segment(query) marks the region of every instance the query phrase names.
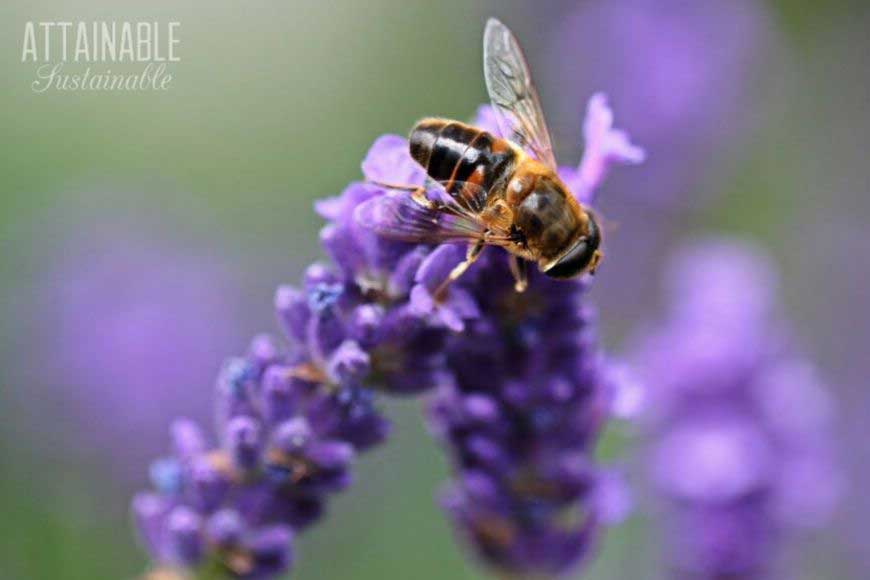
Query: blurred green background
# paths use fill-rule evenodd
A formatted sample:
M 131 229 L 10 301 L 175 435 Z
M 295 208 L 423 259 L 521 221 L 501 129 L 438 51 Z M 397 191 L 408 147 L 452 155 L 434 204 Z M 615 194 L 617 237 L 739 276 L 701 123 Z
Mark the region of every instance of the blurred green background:
M 276 284 L 296 281 L 304 265 L 320 256 L 313 199 L 337 193 L 359 174 L 359 164 L 373 138 L 385 132 L 405 133 L 417 118 L 431 114 L 468 119 L 485 97 L 480 60 L 481 31 L 486 15 L 499 15 L 523 39 L 556 135 L 558 150 L 573 164 L 579 151 L 577 132 L 582 102 L 560 102 L 561 85 L 570 83 L 548 59 L 563 57 L 580 75 L 600 54 L 557 54 L 550 39 L 565 14 L 586 2 L 341 1 L 335 2 L 171 2 L 7 0 L 0 5 L 0 317 L 0 578 L 81 579 L 132 577 L 146 566 L 128 523 L 128 497 L 147 482 L 146 457 L 157 456 L 167 443 L 162 434 L 173 415 L 200 412 L 208 418 L 211 383 L 223 356 L 242 351 L 253 332 L 275 330 L 270 302 Z M 744 79 L 750 96 L 715 125 L 738 125 L 745 138 L 729 141 L 727 160 L 692 180 L 680 209 L 662 207 L 667 224 L 655 247 L 659 253 L 686 235 L 708 231 L 747 234 L 765 243 L 782 265 L 787 309 L 806 345 L 829 377 L 843 411 L 842 447 L 856 489 L 866 458 L 866 437 L 857 440 L 870 400 L 859 388 L 866 382 L 868 239 L 870 120 L 870 77 L 866 60 L 870 14 L 866 2 L 773 0 L 755 3 L 764 14 L 765 55 L 745 55 L 757 67 Z M 115 401 L 82 418 L 71 411 L 79 389 L 104 397 L 81 383 L 101 371 L 101 357 L 94 356 L 90 375 L 66 373 L 51 361 L 71 341 L 88 341 L 90 334 L 66 334 L 47 283 L 61 291 L 101 255 L 91 249 L 76 258 L 73 240 L 96 232 L 107 221 L 145 240 L 160 240 L 159 256 L 205 256 L 217 262 L 222 276 L 204 281 L 203 290 L 228 294 L 201 324 L 224 325 L 221 336 L 190 358 L 182 382 L 197 396 L 176 407 L 166 394 L 151 422 L 122 432 L 78 437 L 105 414 L 125 417 L 123 377 L 107 386 Z M 479 578 L 483 574 L 463 559 L 433 498 L 448 471 L 420 420 L 419 401 L 386 402 L 397 426 L 391 443 L 363 458 L 354 488 L 332 503 L 329 517 L 301 540 L 296 578 Z M 180 20 L 182 61 L 173 66 L 172 89 L 163 93 L 31 92 L 35 66 L 19 62 L 25 21 Z M 828 531 L 808 544 L 801 578 L 866 578 L 867 543 L 856 533 L 868 507 L 857 498 Z M 640 517 L 611 532 L 586 579 L 648 578 L 656 540 Z M 621 339 L 659 300 L 653 291 L 624 311 L 608 310 L 606 273 L 602 272 L 602 317 L 608 347 L 618 352 Z M 631 430 L 613 433 L 610 454 L 629 453 Z M 623 199 L 645 207 L 642 169 L 635 169 L 634 190 Z M 623 274 L 616 292 L 655 286 Z M 631 220 L 625 219 L 617 234 L 631 254 Z M 670 154 L 638 139 L 650 149 L 650 167 Z M 74 264 L 58 274 L 48 271 L 59 256 Z M 622 222 L 618 202 L 604 202 L 610 218 Z M 155 331 L 172 348 L 172 325 Z M 655 273 L 654 255 L 644 275 Z M 132 464 L 122 462 L 129 444 Z M 166 266 L 158 256 L 154 272 Z

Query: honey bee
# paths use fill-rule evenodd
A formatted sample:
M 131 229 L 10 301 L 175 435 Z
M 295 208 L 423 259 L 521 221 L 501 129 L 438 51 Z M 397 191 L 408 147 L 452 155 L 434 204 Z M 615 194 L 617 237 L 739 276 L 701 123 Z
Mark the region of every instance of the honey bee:
M 441 289 L 462 275 L 488 245 L 503 247 L 511 254 L 510 264 L 519 293 L 527 287 L 526 263 L 533 262 L 547 276 L 564 280 L 595 271 L 601 259 L 601 231 L 592 210 L 581 205 L 559 177 L 550 138 L 537 93 L 520 46 L 511 31 L 497 19 L 490 19 L 486 24 L 483 46 L 485 82 L 504 139 L 459 121 L 437 118 L 421 119 L 408 137 L 411 157 L 424 168 L 429 178 L 423 187 L 381 183 L 377 184 L 395 191 L 363 203 L 356 211 L 356 220 L 384 237 L 418 243 L 469 243 L 466 260 L 455 267 Z

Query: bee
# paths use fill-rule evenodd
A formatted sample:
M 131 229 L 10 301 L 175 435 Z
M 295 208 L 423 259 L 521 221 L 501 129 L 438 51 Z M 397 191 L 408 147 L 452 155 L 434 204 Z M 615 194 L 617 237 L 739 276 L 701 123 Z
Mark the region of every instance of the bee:
M 557 166 L 540 102 L 521 48 L 512 32 L 496 18 L 487 20 L 483 44 L 484 73 L 487 89 L 503 138 L 459 121 L 439 118 L 424 118 L 412 129 L 409 139 L 410 155 L 429 175 L 425 186 L 377 183 L 393 191 L 365 202 L 355 212 L 358 222 L 385 237 L 416 243 L 469 243 L 466 259 L 454 268 L 440 290 L 463 274 L 487 245 L 507 249 L 518 293 L 527 287 L 527 263 L 532 262 L 547 276 L 564 280 L 595 271 L 601 260 L 601 230 L 592 211 L 580 204 L 557 174 Z

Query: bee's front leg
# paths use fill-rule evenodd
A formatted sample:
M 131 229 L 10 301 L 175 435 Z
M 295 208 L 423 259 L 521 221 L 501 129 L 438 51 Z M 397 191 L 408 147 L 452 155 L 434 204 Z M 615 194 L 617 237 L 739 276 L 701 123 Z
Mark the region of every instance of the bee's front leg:
M 445 296 L 450 284 L 462 276 L 475 261 L 477 260 L 485 246 L 484 241 L 481 241 L 469 246 L 465 260 L 456 265 L 445 280 L 437 287 L 433 294 L 435 300 L 442 300 Z
M 515 281 L 514 287 L 516 292 L 522 293 L 528 288 L 528 278 L 527 261 L 514 254 L 510 254 L 509 267 Z

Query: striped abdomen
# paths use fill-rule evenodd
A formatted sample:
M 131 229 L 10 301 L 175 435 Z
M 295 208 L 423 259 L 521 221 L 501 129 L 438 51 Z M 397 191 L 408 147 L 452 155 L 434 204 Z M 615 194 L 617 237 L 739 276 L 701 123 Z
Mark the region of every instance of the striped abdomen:
M 420 121 L 412 131 L 409 138 L 411 155 L 425 170 L 432 179 L 442 182 L 469 182 L 479 186 L 488 191 L 501 179 L 507 176 L 515 158 L 515 153 L 508 143 L 483 130 L 452 120 L 431 118 Z

